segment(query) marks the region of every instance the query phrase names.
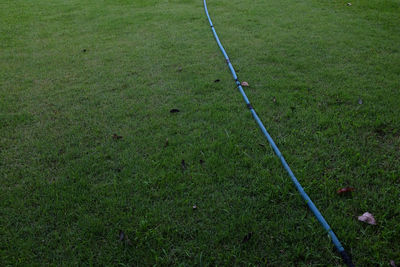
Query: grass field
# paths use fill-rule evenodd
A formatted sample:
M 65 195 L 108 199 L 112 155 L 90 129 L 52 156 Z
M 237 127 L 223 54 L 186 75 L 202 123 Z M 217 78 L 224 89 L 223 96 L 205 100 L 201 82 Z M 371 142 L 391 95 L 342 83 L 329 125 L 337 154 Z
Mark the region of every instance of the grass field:
M 343 263 L 324 231 L 302 200 L 256 125 L 237 91 L 207 23 L 201 0 L 57 0 L 49 1 L 3 0 L 0 6 L 0 265 L 202 265 L 337 266 Z M 241 80 L 249 83 L 246 93 L 301 183 L 359 266 L 389 266 L 390 259 L 400 265 L 400 4 L 399 0 L 356 0 L 349 6 L 346 1 L 289 0 L 269 1 L 209 0 L 208 7 L 217 31 Z M 378 221 L 376 227 L 357 221 L 357 216 L 370 211 Z M 346 185 L 357 189 L 351 196 L 340 196 L 335 192 Z M 170 113 L 175 107 L 180 113 Z

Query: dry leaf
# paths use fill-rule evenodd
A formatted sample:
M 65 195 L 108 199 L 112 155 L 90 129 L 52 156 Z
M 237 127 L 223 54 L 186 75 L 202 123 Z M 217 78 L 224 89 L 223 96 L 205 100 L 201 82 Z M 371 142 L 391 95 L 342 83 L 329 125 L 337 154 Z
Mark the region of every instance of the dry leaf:
M 114 133 L 112 136 L 113 139 L 116 140 L 124 138 L 123 137 L 118 135 Z
M 356 190 L 352 187 L 346 187 L 339 189 L 337 192 L 337 194 L 343 194 L 355 191 Z
M 365 212 L 364 214 L 358 217 L 358 220 L 372 225 L 376 225 L 376 221 L 372 214 L 368 212 Z
M 249 85 L 246 81 L 242 81 L 244 82 L 241 82 L 241 86 L 248 87 Z

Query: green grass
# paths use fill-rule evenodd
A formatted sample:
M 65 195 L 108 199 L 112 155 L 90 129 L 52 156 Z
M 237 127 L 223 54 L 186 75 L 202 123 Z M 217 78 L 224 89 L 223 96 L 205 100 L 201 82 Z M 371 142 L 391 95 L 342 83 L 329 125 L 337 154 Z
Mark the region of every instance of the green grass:
M 237 91 L 207 24 L 201 0 L 68 0 L 38 1 L 4 0 L 0 5 L 0 265 L 205 265 L 336 266 L 342 263 L 328 237 L 300 197 L 250 115 Z M 217 31 L 241 79 L 251 85 L 246 91 L 256 110 L 302 184 L 359 266 L 388 266 L 390 259 L 400 264 L 400 87 L 400 2 L 396 0 L 356 0 L 346 7 L 347 1 L 288 0 L 270 1 L 209 0 L 209 10 Z M 367 211 L 375 215 L 378 225 L 372 226 L 357 221 L 357 216 Z M 352 196 L 340 197 L 335 192 L 344 185 L 357 188 Z M 241 242 L 248 233 L 254 233 L 248 242 Z M 174 115 L 168 111 L 176 107 L 181 111 Z M 111 137 L 114 133 L 124 137 L 116 141 Z M 119 231 L 125 233 L 125 240 L 119 241 Z M 187 165 L 184 171 L 180 165 L 183 159 Z

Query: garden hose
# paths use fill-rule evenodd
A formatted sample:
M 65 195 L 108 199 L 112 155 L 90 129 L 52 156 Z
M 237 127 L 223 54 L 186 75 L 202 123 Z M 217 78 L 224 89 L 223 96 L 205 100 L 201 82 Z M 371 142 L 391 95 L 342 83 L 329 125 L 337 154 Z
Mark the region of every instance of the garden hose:
M 270 135 L 267 131 L 254 109 L 246 95 L 239 80 L 226 52 L 220 41 L 210 17 L 207 7 L 206 0 L 204 0 L 204 7 L 212 32 L 219 47 L 226 61 L 228 67 L 231 73 L 239 91 L 241 94 L 247 106 L 262 132 L 267 139 L 273 150 L 280 160 L 283 166 L 289 175 L 296 188 L 308 206 L 330 237 L 337 250 L 341 256 L 344 262 L 349 266 L 354 266 L 350 257 L 345 250 L 337 237 L 318 209 L 307 194 L 293 173 L 282 154 L 276 145 L 274 141 Z

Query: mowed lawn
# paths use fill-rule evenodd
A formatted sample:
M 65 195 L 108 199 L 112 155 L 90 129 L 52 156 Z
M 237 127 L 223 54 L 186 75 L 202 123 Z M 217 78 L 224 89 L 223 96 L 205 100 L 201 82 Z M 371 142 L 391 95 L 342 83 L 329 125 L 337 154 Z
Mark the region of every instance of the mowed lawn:
M 204 13 L 202 0 L 2 0 L 0 4 L 0 265 L 160 265 L 200 265 L 337 266 L 343 263 L 325 232 L 296 191 L 289 178 L 253 120 L 237 90 L 213 37 Z M 251 84 L 245 90 L 253 105 L 299 180 L 353 258 L 356 266 L 389 266 L 391 260 L 400 265 L 400 0 L 356 0 L 349 5 L 343 0 L 323 1 L 307 0 L 209 0 L 208 7 L 217 31 L 241 80 Z M 359 222 L 356 217 L 368 211 L 376 217 L 377 226 Z M 356 191 L 346 196 L 337 195 L 337 190 L 347 186 L 354 187 Z

